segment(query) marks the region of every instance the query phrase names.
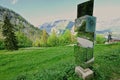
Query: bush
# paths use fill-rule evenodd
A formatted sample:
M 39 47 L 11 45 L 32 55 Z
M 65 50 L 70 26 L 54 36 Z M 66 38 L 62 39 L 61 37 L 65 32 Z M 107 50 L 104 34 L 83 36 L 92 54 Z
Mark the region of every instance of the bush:
M 46 47 L 47 45 L 48 34 L 47 34 L 46 30 L 43 30 L 42 33 L 40 41 L 40 46 L 42 47 Z
M 16 34 L 18 42 L 18 46 L 21 47 L 28 47 L 32 46 L 32 41 L 28 38 L 27 37 L 24 33 L 18 32 L 16 32 Z
M 97 35 L 96 38 L 96 44 L 104 44 L 106 40 L 103 35 Z
M 63 35 L 62 33 L 59 37 L 59 45 L 63 45 L 72 44 L 76 42 L 75 36 L 71 34 L 73 33 L 70 32 L 70 30 L 66 30 Z
M 52 46 L 50 47 L 54 46 L 57 46 L 59 41 L 57 35 L 55 31 L 53 30 L 52 34 L 49 36 L 47 42 L 48 46 Z
M 63 45 L 62 46 L 66 44 L 64 43 L 65 39 L 64 39 L 63 35 L 61 35 L 58 37 L 59 45 Z
M 37 38 L 33 43 L 32 45 L 36 47 L 40 47 L 40 39 Z

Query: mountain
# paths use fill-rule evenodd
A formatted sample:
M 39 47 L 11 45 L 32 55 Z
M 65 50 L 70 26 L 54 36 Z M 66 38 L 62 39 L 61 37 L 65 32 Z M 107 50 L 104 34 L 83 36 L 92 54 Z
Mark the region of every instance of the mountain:
M 14 25 L 16 33 L 18 31 L 19 31 L 25 34 L 30 40 L 34 41 L 36 39 L 34 38 L 40 37 L 41 31 L 41 30 L 35 27 L 24 19 L 24 18 L 17 13 L 9 9 L 5 8 L 1 6 L 0 7 L 0 37 L 2 35 L 1 30 L 2 30 L 2 26 L 4 23 L 5 14 L 8 14 L 9 19 L 12 25 Z
M 96 34 L 104 34 L 108 32 L 112 32 L 114 34 L 119 34 L 120 36 L 120 18 L 116 18 L 114 19 L 102 20 L 98 20 L 96 24 Z M 43 24 L 39 27 L 41 30 L 46 29 L 46 31 L 50 34 L 54 28 L 55 31 L 56 29 L 57 34 L 60 34 L 64 32 L 66 28 L 67 29 L 71 30 L 72 33 L 74 33 L 74 22 L 73 21 L 65 20 L 59 20 L 49 23 L 45 23 Z
M 67 29 L 72 30 L 73 26 L 74 26 L 74 22 L 67 20 L 59 20 L 49 23 L 45 23 L 39 26 L 41 27 L 38 27 L 42 30 L 44 30 L 45 29 L 49 35 L 54 29 L 58 35 L 59 34 L 65 33 L 63 32 Z

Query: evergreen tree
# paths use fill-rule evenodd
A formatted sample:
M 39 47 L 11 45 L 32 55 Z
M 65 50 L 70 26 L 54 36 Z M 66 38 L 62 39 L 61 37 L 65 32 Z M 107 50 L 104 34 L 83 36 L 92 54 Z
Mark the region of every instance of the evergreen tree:
M 64 45 L 65 43 L 64 44 L 65 40 L 63 36 L 63 34 L 60 34 L 58 38 L 59 39 L 58 42 L 59 40 L 59 45 Z
M 11 24 L 9 19 L 8 16 L 6 16 L 4 21 L 4 25 L 2 27 L 2 33 L 4 37 L 4 41 L 5 49 L 10 50 L 17 50 L 18 48 L 17 44 L 18 44 L 14 31 L 14 28 L 12 24 Z
M 43 46 L 47 46 L 47 40 L 48 36 L 46 30 L 43 30 L 42 35 L 40 41 L 40 45 Z
M 48 37 L 48 41 L 47 41 L 49 46 L 57 46 L 58 44 L 58 38 L 56 33 L 55 30 L 53 30 L 51 35 Z
M 66 30 L 63 35 L 64 39 L 64 43 L 67 44 L 71 43 L 72 41 L 71 37 L 72 37 L 70 30 Z
M 38 47 L 40 47 L 40 39 L 38 38 L 37 37 L 33 43 L 33 46 Z

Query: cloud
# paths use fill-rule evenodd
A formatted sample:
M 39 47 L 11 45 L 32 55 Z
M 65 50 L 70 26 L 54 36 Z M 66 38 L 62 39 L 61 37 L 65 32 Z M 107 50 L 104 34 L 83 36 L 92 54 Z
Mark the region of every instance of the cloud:
M 11 0 L 12 5 L 13 4 L 15 4 L 19 1 L 17 0 Z

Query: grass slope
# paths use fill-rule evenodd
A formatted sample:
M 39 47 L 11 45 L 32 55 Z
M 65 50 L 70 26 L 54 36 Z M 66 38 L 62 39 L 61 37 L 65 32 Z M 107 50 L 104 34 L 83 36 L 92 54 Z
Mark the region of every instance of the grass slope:
M 41 48 L 29 48 L 21 49 L 17 51 L 9 51 L 1 50 L 0 53 L 0 80 L 79 80 L 77 76 L 75 75 L 74 70 L 75 65 L 74 58 L 74 49 L 75 48 L 66 46 L 64 47 L 59 47 Z M 95 72 L 95 80 L 116 80 L 120 79 L 120 62 L 119 64 L 120 58 L 120 45 L 118 44 L 114 44 L 110 45 L 96 45 L 95 50 L 94 57 L 95 55 L 95 61 L 93 69 Z
M 95 57 L 94 70 L 96 73 L 95 72 L 96 79 L 94 80 L 98 79 L 96 80 L 119 80 L 120 78 L 120 43 L 118 43 L 116 44 L 102 45 L 96 45 L 95 49 L 95 53 L 94 55 Z

